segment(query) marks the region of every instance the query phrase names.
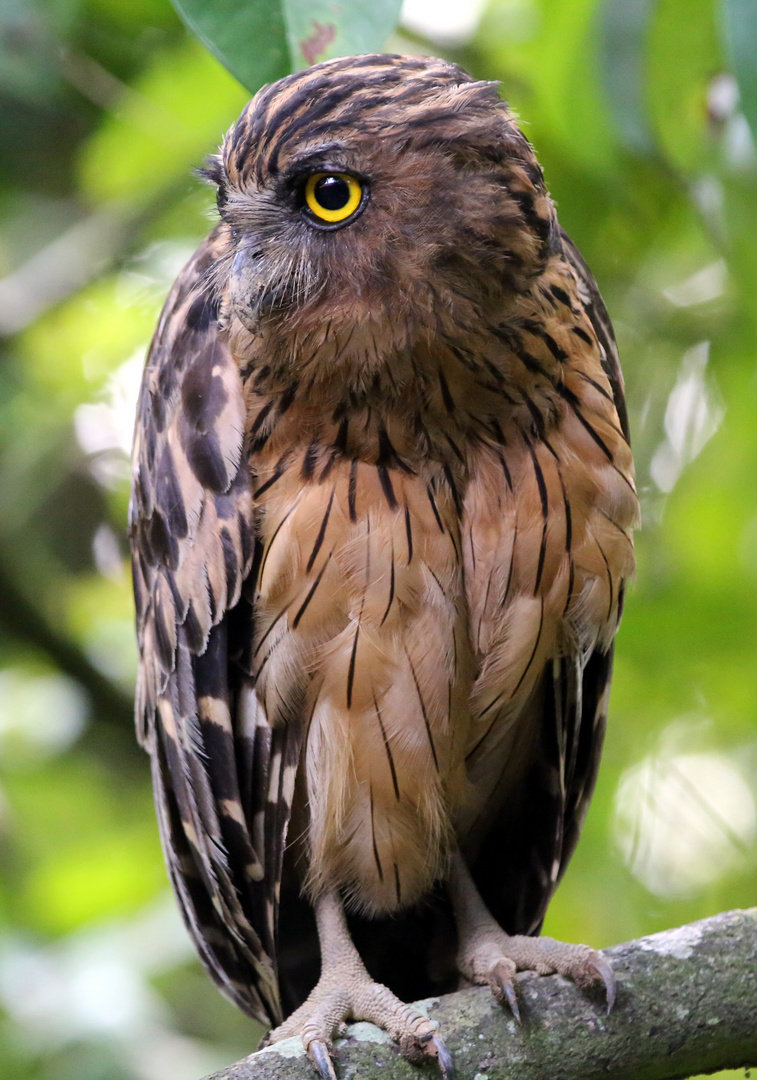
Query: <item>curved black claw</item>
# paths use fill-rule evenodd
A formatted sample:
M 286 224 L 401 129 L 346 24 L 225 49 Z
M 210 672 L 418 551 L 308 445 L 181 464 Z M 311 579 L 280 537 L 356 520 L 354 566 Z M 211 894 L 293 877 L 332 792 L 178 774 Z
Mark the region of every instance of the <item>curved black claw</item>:
M 605 988 L 607 1004 L 607 1014 L 609 1015 L 614 1005 L 616 994 L 616 979 L 612 966 L 603 956 L 599 955 L 591 961 L 591 966 L 603 983 Z
M 498 979 L 501 992 L 511 1011 L 516 1024 L 521 1025 L 521 1018 L 515 989 L 512 981 L 508 979 Z
M 330 1054 L 329 1049 L 326 1043 L 319 1039 L 312 1039 L 308 1046 L 308 1053 L 318 1070 L 322 1080 L 337 1080 Z
M 444 1080 L 455 1080 L 457 1074 L 454 1065 L 451 1055 L 442 1039 L 438 1036 L 434 1035 L 431 1040 L 431 1044 L 434 1048 Z

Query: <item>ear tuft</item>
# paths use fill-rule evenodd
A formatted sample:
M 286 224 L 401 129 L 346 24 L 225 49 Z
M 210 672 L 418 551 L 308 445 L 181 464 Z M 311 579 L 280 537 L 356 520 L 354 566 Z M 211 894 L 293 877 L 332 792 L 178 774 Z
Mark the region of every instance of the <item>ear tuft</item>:
M 220 155 L 216 154 L 208 156 L 205 162 L 205 165 L 197 170 L 197 174 L 208 183 L 221 186 L 225 178 L 225 174 L 222 159 Z

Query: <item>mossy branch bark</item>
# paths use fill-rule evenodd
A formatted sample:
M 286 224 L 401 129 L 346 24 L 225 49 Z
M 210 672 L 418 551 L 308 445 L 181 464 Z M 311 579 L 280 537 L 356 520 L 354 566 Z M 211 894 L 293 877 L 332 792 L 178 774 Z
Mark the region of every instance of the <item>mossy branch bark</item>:
M 523 1023 L 520 1028 L 494 1000 L 488 989 L 472 988 L 426 1003 L 430 1017 L 438 1021 L 454 1058 L 460 1080 L 674 1080 L 722 1069 L 757 1066 L 757 909 L 735 911 L 607 949 L 619 980 L 615 1010 L 606 1016 L 601 993 L 583 993 L 561 977 L 542 977 L 526 972 L 517 977 Z M 347 1037 L 336 1045 L 338 1077 L 369 1080 L 420 1080 L 435 1073 L 432 1065 L 419 1069 L 404 1061 L 383 1031 L 363 1023 L 350 1026 Z M 249 1056 L 207 1080 L 307 1080 L 315 1075 L 296 1038 Z

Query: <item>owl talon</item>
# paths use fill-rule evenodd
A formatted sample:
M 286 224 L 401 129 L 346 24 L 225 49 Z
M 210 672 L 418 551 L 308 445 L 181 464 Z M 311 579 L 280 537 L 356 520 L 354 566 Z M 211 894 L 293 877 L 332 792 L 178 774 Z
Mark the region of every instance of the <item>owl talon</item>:
M 423 1064 L 431 1057 L 437 1059 L 444 1080 L 454 1080 L 455 1072 L 451 1057 L 444 1043 L 436 1034 L 433 1022 L 411 1005 L 404 1003 L 385 986 L 374 981 L 368 974 L 350 937 L 340 899 L 336 894 L 324 894 L 315 903 L 316 918 L 324 957 L 319 981 L 304 1003 L 267 1037 L 268 1045 L 298 1035 L 322 1080 L 337 1080 L 332 1053 L 332 1040 L 346 1030 L 346 1021 L 368 1021 L 389 1033 L 405 1059 L 415 1064 Z
M 317 1039 L 312 1039 L 308 1046 L 308 1054 L 318 1070 L 322 1080 L 337 1080 L 333 1064 L 327 1044 L 323 1040 Z
M 498 978 L 498 987 L 502 997 L 506 1002 L 509 1007 L 515 1021 L 519 1026 L 521 1023 L 521 1017 L 515 989 L 512 980 L 503 978 Z
M 590 968 L 596 976 L 604 985 L 606 995 L 607 1007 L 607 1014 L 609 1015 L 614 1005 L 616 994 L 616 979 L 614 971 L 610 963 L 601 954 L 597 953 L 592 958 L 590 964 Z
M 503 931 L 486 907 L 460 854 L 456 853 L 452 860 L 448 884 L 458 929 L 458 970 L 472 984 L 489 985 L 496 998 L 509 1006 L 517 1024 L 521 1021 L 513 980 L 516 971 L 534 970 L 541 975 L 559 974 L 571 978 L 579 988 L 587 988 L 602 982 L 605 989 L 608 1015 L 613 1006 L 616 994 L 615 974 L 608 960 L 599 952 L 584 945 L 566 944 L 551 938 L 508 934 Z
M 455 1080 L 457 1074 L 452 1057 L 442 1039 L 438 1035 L 433 1035 L 430 1041 L 431 1047 L 433 1047 L 432 1053 L 437 1057 L 442 1076 L 446 1080 Z

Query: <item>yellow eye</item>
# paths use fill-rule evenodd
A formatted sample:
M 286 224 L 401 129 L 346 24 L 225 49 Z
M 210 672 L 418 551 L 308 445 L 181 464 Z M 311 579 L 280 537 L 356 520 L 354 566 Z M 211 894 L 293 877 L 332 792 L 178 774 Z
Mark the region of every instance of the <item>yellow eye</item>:
M 364 189 L 357 179 L 347 173 L 334 173 L 318 172 L 308 178 L 305 188 L 305 200 L 308 210 L 320 221 L 330 224 L 341 223 L 351 216 L 360 206 Z

